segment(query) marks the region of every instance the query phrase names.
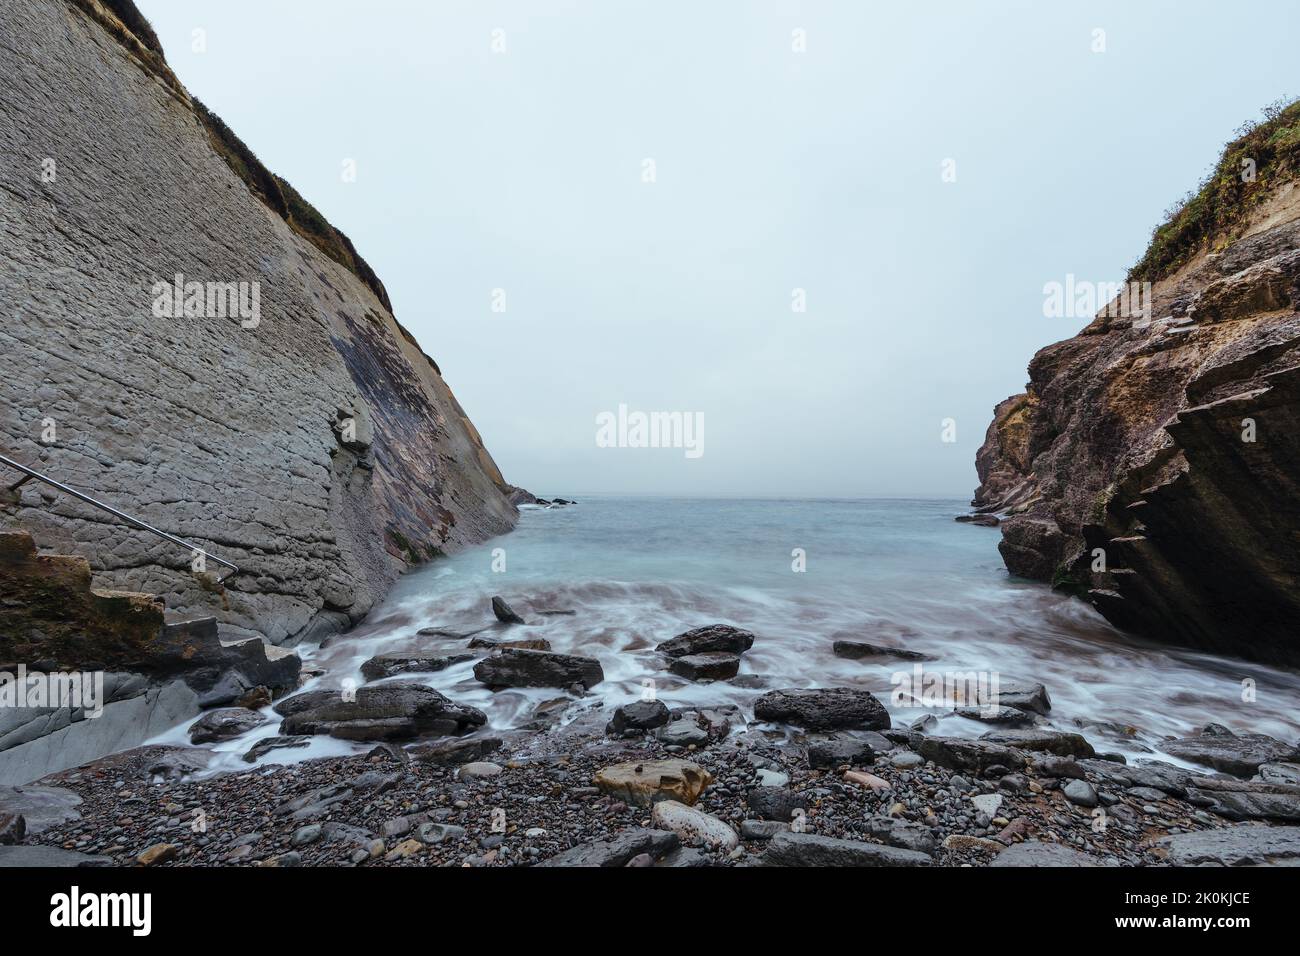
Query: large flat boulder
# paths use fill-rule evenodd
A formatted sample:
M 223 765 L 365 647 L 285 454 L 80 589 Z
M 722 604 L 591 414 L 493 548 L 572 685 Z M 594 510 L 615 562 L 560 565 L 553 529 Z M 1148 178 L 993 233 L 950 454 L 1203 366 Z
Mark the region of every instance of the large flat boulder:
M 889 714 L 877 698 L 868 692 L 849 688 L 810 689 L 786 689 L 767 692 L 755 700 L 754 711 L 756 719 L 799 726 L 807 730 L 820 731 L 840 729 L 858 729 L 873 730 L 888 729 L 891 724 Z
M 589 689 L 604 680 L 604 673 L 598 660 L 592 658 L 542 651 L 503 647 L 474 666 L 474 674 L 478 680 L 492 688 L 531 687 L 547 687 L 562 688 L 577 684 Z
M 1176 866 L 1300 866 L 1300 827 L 1289 826 L 1239 826 L 1226 829 L 1191 832 L 1174 835 L 1163 841 L 1167 849 L 1167 861 Z
M 1300 760 L 1300 750 L 1295 745 L 1261 734 L 1236 734 L 1221 725 L 1211 724 L 1203 728 L 1198 734 L 1164 743 L 1162 748 L 1171 756 L 1207 766 L 1219 771 L 1241 777 L 1249 777 L 1255 774 L 1262 764 L 1280 761 L 1289 762 Z
M 350 701 L 341 691 L 320 690 L 294 696 L 280 702 L 274 709 L 284 718 L 280 728 L 281 735 L 324 734 L 343 739 L 368 741 L 412 739 L 423 736 L 459 736 L 485 724 L 486 716 L 478 709 L 456 703 L 434 689 L 416 683 L 400 681 L 360 687 Z
M 714 624 L 688 631 L 657 645 L 656 650 L 670 657 L 684 657 L 714 652 L 722 652 L 739 655 L 751 648 L 754 642 L 754 636 L 751 632 L 728 625 Z
M 624 867 L 635 857 L 646 853 L 658 860 L 679 847 L 680 841 L 677 835 L 671 831 L 643 828 L 629 828 L 608 839 L 592 841 L 580 844 L 538 864 L 545 867 Z

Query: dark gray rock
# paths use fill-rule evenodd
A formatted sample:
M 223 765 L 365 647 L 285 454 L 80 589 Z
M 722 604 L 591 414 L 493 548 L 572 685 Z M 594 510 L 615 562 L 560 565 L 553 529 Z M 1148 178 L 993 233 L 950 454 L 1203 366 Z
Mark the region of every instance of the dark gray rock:
M 0 810 L 0 845 L 13 845 L 20 844 L 24 841 L 26 833 L 26 819 L 20 814 Z
M 1079 734 L 1046 729 L 1008 729 L 987 732 L 979 739 L 1022 750 L 1050 753 L 1062 757 L 1088 758 L 1096 755 L 1093 747 Z
M 1084 780 L 1071 780 L 1062 787 L 1062 793 L 1069 802 L 1077 806 L 1088 808 L 1096 807 L 1099 803 L 1098 794 L 1091 784 Z
M 656 646 L 657 651 L 670 657 L 682 657 L 714 652 L 721 652 L 739 655 L 751 648 L 755 638 L 751 632 L 727 625 L 715 624 L 688 631 Z
M 491 603 L 493 612 L 498 621 L 507 624 L 525 624 L 524 619 L 514 612 L 506 602 L 499 596 L 493 596 Z
M 1085 772 L 1082 766 L 1070 758 L 1057 756 L 1035 754 L 1031 757 L 1033 769 L 1042 777 L 1055 778 L 1085 779 Z
M 206 712 L 188 730 L 191 743 L 196 744 L 215 742 L 237 737 L 266 722 L 266 718 L 256 711 L 240 708 L 225 708 Z
M 1220 725 L 1212 724 L 1202 729 L 1197 735 L 1163 743 L 1163 749 L 1172 756 L 1211 767 L 1222 772 L 1245 778 L 1254 775 L 1263 763 L 1300 761 L 1300 753 L 1295 746 L 1262 734 L 1235 734 Z
M 252 763 L 274 750 L 283 749 L 294 749 L 307 746 L 312 738 L 307 735 L 295 735 L 293 736 L 272 736 L 260 740 L 243 755 L 242 759 L 247 762 Z
M 689 719 L 677 719 L 657 729 L 654 733 L 656 738 L 665 744 L 687 747 L 693 745 L 698 747 L 706 745 L 709 741 L 709 732 L 695 720 Z
M 502 738 L 487 736 L 476 736 L 460 740 L 417 745 L 410 748 L 409 753 L 412 758 L 420 762 L 449 766 L 460 765 L 480 761 L 501 748 L 503 744 Z
M 754 711 L 756 719 L 799 726 L 809 730 L 862 729 L 876 730 L 890 727 L 890 716 L 877 698 L 865 691 L 845 688 L 807 690 L 789 689 L 769 691 L 755 700 Z
M 892 747 L 888 741 L 877 735 L 870 735 L 878 738 L 875 746 L 869 739 L 844 738 L 813 741 L 808 744 L 807 755 L 809 767 L 813 769 L 832 769 L 846 764 L 854 766 L 869 765 L 873 762 L 877 754 L 886 752 Z
M 361 667 L 361 673 L 368 680 L 377 680 L 394 676 L 404 673 L 420 673 L 441 671 L 454 664 L 472 660 L 476 657 L 471 654 L 452 654 L 438 656 L 377 655 L 364 662 Z
M 776 834 L 790 829 L 790 824 L 776 820 L 762 820 L 746 819 L 741 822 L 739 832 L 741 839 L 745 841 L 767 841 L 773 838 Z
M 617 707 L 605 729 L 606 734 L 612 736 L 639 735 L 668 723 L 670 716 L 669 709 L 661 700 L 639 701 Z
M 983 772 L 995 767 L 1010 768 L 1023 766 L 1026 762 L 1023 754 L 1013 748 L 990 741 L 947 737 L 922 737 L 917 740 L 914 749 L 922 756 L 945 768 L 952 770 Z M 1004 770 L 997 775 L 1002 777 L 1008 770 Z
M 540 863 L 543 867 L 622 867 L 639 854 L 648 854 L 657 860 L 680 846 L 678 835 L 670 831 L 641 828 L 629 828 L 608 839 L 583 843 Z
M 46 868 L 51 867 L 65 868 L 69 867 L 112 866 L 114 862 L 111 857 L 97 856 L 55 847 L 33 844 L 25 844 L 10 846 L 0 846 L 0 868 L 13 867 L 23 868 L 34 867 Z
M 737 675 L 741 658 L 735 654 L 724 652 L 707 652 L 698 654 L 669 658 L 669 669 L 672 673 L 693 681 L 708 680 L 727 680 Z
M 809 833 L 782 832 L 774 835 L 760 861 L 764 866 L 830 867 L 925 866 L 933 862 L 928 854 L 912 850 L 861 842 L 831 838 Z
M 53 826 L 80 819 L 81 815 L 75 808 L 82 803 L 80 796 L 69 789 L 38 784 L 26 784 L 18 787 L 0 786 L 0 812 L 21 816 L 24 820 L 25 833 L 29 836 L 35 835 Z
M 474 668 L 475 678 L 492 688 L 527 687 L 544 687 L 565 688 L 577 683 L 589 689 L 604 680 L 603 670 L 597 659 L 542 651 L 505 648 L 480 661 Z
M 834 640 L 831 648 L 835 656 L 852 660 L 888 658 L 893 659 L 921 661 L 934 660 L 930 656 L 917 652 L 899 648 L 852 640 Z
M 1000 680 L 995 695 L 991 687 L 989 699 L 980 698 L 975 701 L 979 705 L 988 705 L 1005 706 L 1028 711 L 1044 716 L 1050 711 L 1051 705 L 1050 698 L 1044 685 L 1031 681 L 1009 680 Z
M 796 809 L 807 809 L 809 801 L 805 795 L 794 792 L 784 787 L 760 786 L 750 790 L 746 797 L 747 807 L 761 819 L 789 823 L 793 818 Z
M 1162 841 L 1167 848 L 1167 862 L 1176 866 L 1300 866 L 1300 827 L 1270 826 L 1239 826 L 1225 829 L 1200 831 L 1173 835 Z
M 326 734 L 343 739 L 369 741 L 410 739 L 421 736 L 445 736 L 462 735 L 486 723 L 486 716 L 478 709 L 455 703 L 434 689 L 411 682 L 395 682 L 358 688 L 352 701 L 339 691 L 316 691 L 285 698 L 274 709 L 284 717 L 280 730 L 282 735 L 307 734 Z
M 1094 867 L 1098 865 L 1095 859 L 1083 853 L 1062 845 L 1031 840 L 1010 846 L 997 855 L 988 865 L 992 867 Z
M 968 706 L 959 708 L 955 712 L 958 716 L 984 723 L 1004 727 L 1023 727 L 1031 725 L 1035 718 L 1034 714 L 1030 711 L 1004 706 Z

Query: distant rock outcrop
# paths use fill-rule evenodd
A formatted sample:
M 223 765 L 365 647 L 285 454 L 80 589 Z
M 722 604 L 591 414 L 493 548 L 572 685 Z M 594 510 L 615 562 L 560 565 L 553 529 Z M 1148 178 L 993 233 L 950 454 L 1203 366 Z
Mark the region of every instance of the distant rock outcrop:
M 283 180 L 268 171 L 228 127 L 188 94 L 167 66 L 157 39 L 129 0 L 12 0 L 3 6 L 0 85 L 0 294 L 9 312 L 0 332 L 6 371 L 0 398 L 0 449 L 12 457 L 236 563 L 242 571 L 221 585 L 191 571 L 191 554 L 33 481 L 0 500 L 0 525 L 30 530 L 41 548 L 85 556 L 100 587 L 157 595 L 171 614 L 217 616 L 223 637 L 263 635 L 275 644 L 322 638 L 357 623 L 405 568 L 509 530 L 518 516 L 501 475 L 434 363 L 392 316 L 384 287 L 350 242 Z M 19 478 L 0 468 L 0 490 Z
M 1129 281 L 1151 283 L 1149 294 L 1115 300 L 1076 336 L 1043 349 L 1030 362 L 1028 390 L 999 404 L 976 463 L 981 483 L 973 503 L 980 512 L 1005 514 L 1000 549 L 1009 571 L 1085 596 L 1115 625 L 1155 639 L 1276 663 L 1300 664 L 1300 646 L 1293 624 L 1300 611 L 1300 292 L 1300 103 L 1279 110 L 1229 145 L 1216 172 L 1193 198 L 1160 229 Z

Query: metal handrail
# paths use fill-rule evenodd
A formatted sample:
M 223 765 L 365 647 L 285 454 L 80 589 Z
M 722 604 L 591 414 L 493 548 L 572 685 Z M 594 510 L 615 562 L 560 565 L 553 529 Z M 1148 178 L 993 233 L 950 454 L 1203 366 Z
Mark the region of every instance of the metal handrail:
M 239 572 L 239 568 L 231 562 L 212 554 L 188 541 L 154 527 L 145 522 L 56 480 L 38 472 L 0 453 L 0 462 L 24 473 L 25 477 L 9 487 L 10 492 L 15 490 L 28 481 L 34 478 L 89 504 L 107 512 L 137 527 L 187 549 L 192 553 L 201 553 L 204 558 L 231 569 L 231 573 L 216 582 L 222 583 Z

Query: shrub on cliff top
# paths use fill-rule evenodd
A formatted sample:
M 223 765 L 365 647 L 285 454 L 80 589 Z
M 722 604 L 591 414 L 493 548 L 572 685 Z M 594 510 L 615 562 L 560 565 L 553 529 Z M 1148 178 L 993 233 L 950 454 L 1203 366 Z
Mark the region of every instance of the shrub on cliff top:
M 1143 258 L 1129 271 L 1129 281 L 1157 281 L 1177 270 L 1211 242 L 1234 238 L 1253 206 L 1265 200 L 1279 184 L 1300 176 L 1300 100 L 1289 102 L 1279 101 L 1263 109 L 1264 121 L 1249 123 L 1237 131 L 1236 138 L 1228 143 L 1216 168 L 1198 188 L 1167 213 L 1165 221 L 1154 230 L 1152 240 Z M 1244 176 L 1246 160 L 1253 161 L 1253 178 Z

